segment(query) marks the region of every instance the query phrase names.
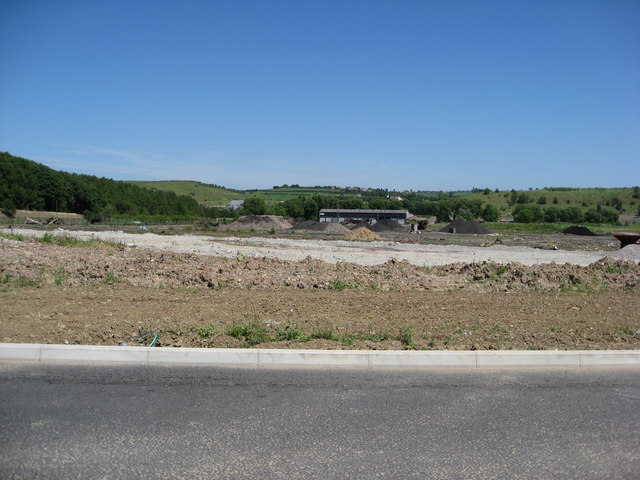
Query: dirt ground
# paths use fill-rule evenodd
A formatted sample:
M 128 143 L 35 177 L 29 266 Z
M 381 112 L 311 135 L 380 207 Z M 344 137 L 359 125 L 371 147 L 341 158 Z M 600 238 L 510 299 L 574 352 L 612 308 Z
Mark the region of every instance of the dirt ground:
M 385 349 L 454 349 L 471 350 L 504 349 L 640 349 L 640 323 L 636 312 L 640 311 L 640 297 L 637 291 L 569 292 L 560 293 L 544 292 L 491 293 L 472 291 L 445 291 L 373 292 L 363 291 L 232 289 L 217 290 L 186 288 L 166 289 L 125 285 L 97 285 L 76 287 L 48 285 L 40 287 L 6 287 L 0 294 L 3 314 L 0 323 L 0 340 L 4 342 L 55 343 L 114 345 L 122 343 L 148 345 L 158 333 L 157 346 L 216 347 L 250 347 L 251 336 L 238 338 L 228 335 L 233 326 L 264 329 L 267 337 L 255 346 L 260 348 Z M 287 340 L 287 327 L 314 339 Z
M 633 261 L 604 259 L 588 266 L 547 264 L 526 267 L 519 264 L 468 263 L 425 268 L 396 260 L 370 267 L 346 263 L 331 264 L 311 259 L 299 261 L 244 257 L 224 258 L 185 253 L 161 252 L 96 242 L 89 246 L 65 246 L 49 243 L 0 239 L 0 342 L 13 342 L 117 345 L 121 343 L 164 346 L 274 348 L 365 349 L 640 349 L 640 267 Z

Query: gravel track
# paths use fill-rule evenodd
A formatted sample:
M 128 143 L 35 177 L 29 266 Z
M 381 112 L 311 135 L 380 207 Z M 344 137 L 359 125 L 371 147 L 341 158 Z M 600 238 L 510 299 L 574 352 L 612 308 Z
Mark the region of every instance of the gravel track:
M 339 240 L 310 240 L 261 238 L 217 237 L 189 235 L 167 236 L 150 233 L 134 234 L 115 231 L 98 231 L 92 232 L 57 229 L 51 232 L 55 235 L 66 235 L 86 240 L 93 239 L 121 243 L 132 246 L 160 251 L 168 251 L 227 257 L 242 256 L 276 258 L 289 261 L 299 261 L 309 257 L 329 263 L 347 262 L 362 265 L 380 265 L 391 259 L 404 260 L 418 266 L 433 266 L 457 263 L 493 262 L 501 264 L 517 262 L 526 265 L 556 263 L 560 264 L 589 265 L 607 256 L 640 262 L 640 246 L 632 246 L 618 252 L 550 250 L 499 245 L 484 248 L 465 246 L 404 244 L 386 241 L 378 242 L 358 242 Z M 43 236 L 43 231 L 14 228 L 12 233 L 29 237 Z M 3 233 L 11 233 L 10 229 L 3 229 Z

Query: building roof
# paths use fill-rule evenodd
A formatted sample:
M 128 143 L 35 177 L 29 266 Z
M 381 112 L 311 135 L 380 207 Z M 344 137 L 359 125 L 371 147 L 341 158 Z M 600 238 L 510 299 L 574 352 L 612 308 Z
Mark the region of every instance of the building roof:
M 348 212 L 350 213 L 373 214 L 402 214 L 407 215 L 409 214 L 408 210 L 384 210 L 362 209 L 350 209 L 344 208 L 346 209 L 321 209 L 319 213 L 344 213 Z

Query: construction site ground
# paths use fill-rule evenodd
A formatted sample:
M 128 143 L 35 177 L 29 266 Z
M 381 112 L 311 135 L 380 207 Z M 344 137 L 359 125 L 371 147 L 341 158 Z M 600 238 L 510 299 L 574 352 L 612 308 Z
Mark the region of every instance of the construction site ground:
M 355 261 L 326 261 L 310 256 L 298 260 L 300 238 L 290 232 L 279 236 L 247 233 L 228 240 L 203 231 L 195 235 L 137 235 L 134 243 L 126 232 L 113 232 L 103 239 L 97 234 L 68 229 L 51 231 L 45 242 L 28 239 L 46 233 L 38 229 L 6 231 L 0 241 L 0 342 L 136 345 L 265 348 L 482 350 L 487 349 L 636 349 L 640 347 L 640 274 L 638 245 L 616 250 L 617 242 L 610 237 L 545 236 L 535 235 L 502 236 L 503 245 L 488 247 L 522 255 L 522 262 L 469 261 L 429 265 L 394 258 L 403 246 L 436 244 L 443 238 L 454 256 L 492 241 L 496 236 L 382 234 L 384 242 L 356 242 L 349 251 Z M 226 254 L 209 254 L 196 250 L 184 251 L 185 242 L 205 236 L 208 242 L 224 245 Z M 314 244 L 302 243 L 312 251 L 336 249 L 336 237 L 312 237 Z M 539 263 L 538 250 L 558 251 L 557 263 Z M 387 256 L 381 263 L 358 262 L 370 250 Z M 282 241 L 277 255 L 260 255 L 275 248 L 269 241 Z M 584 261 L 562 262 L 568 255 L 584 254 Z M 237 252 L 240 245 L 245 253 L 254 248 L 256 255 Z M 85 235 L 85 241 L 69 240 L 77 235 Z M 295 256 L 286 257 L 292 248 Z

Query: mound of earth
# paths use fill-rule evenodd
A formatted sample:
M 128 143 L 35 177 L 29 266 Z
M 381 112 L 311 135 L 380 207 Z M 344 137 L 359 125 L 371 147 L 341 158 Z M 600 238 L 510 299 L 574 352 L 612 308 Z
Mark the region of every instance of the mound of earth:
M 439 232 L 448 233 L 471 234 L 489 234 L 490 232 L 478 222 L 471 220 L 455 220 L 446 226 L 439 230 Z
M 377 222 L 372 226 L 370 228 L 371 231 L 378 232 L 405 232 L 408 230 L 406 226 L 400 224 L 396 221 L 391 219 L 386 219 Z
M 360 227 L 353 230 L 345 236 L 345 240 L 358 241 L 378 241 L 383 239 L 380 236 L 368 229 L 363 227 Z
M 291 224 L 285 220 L 282 216 L 268 215 L 250 215 L 241 217 L 237 220 L 227 225 L 223 228 L 227 230 L 262 230 L 266 231 L 270 230 L 281 231 L 293 228 Z
M 562 232 L 564 234 L 568 234 L 586 236 L 594 236 L 598 235 L 587 228 L 582 226 L 571 226 L 567 228 Z
M 293 227 L 297 230 L 301 230 L 321 232 L 330 233 L 343 234 L 349 233 L 349 229 L 342 225 L 338 223 L 332 222 L 320 222 L 309 220 L 307 221 L 295 222 Z
M 346 228 L 350 230 L 354 230 L 358 228 L 366 228 L 370 230 L 372 226 L 367 222 L 365 221 L 360 221 L 358 222 L 345 224 Z
M 610 257 L 615 259 L 626 260 L 632 261 L 640 264 L 640 244 L 631 244 L 624 247 L 619 250 L 607 255 Z

